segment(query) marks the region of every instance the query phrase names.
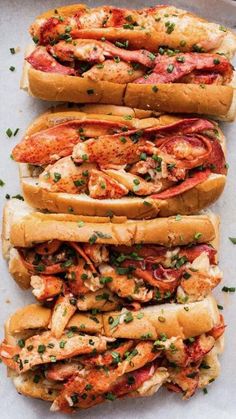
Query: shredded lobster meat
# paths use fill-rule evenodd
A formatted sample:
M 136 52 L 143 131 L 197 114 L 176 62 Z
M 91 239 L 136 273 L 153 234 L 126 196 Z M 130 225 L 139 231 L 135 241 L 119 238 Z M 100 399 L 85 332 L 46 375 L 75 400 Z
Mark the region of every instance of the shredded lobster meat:
M 192 177 L 188 178 L 185 180 L 180 184 L 176 186 L 174 186 L 165 191 L 161 192 L 158 194 L 151 195 L 152 198 L 157 199 L 168 199 L 179 195 L 191 189 L 204 181 L 209 177 L 211 172 L 208 169 L 203 171 L 194 173 Z
M 60 60 L 65 62 L 70 61 L 77 59 L 82 61 L 86 61 L 94 63 L 102 63 L 107 58 L 111 58 L 118 57 L 122 60 L 126 62 L 135 62 L 143 65 L 147 67 L 153 67 L 153 62 L 150 57 L 150 53 L 146 50 L 130 51 L 117 47 L 111 43 L 107 41 L 92 41 L 88 39 L 79 39 L 71 44 L 64 41 L 61 41 L 54 45 L 48 47 L 48 51 L 54 56 L 55 56 Z
M 77 307 L 83 310 L 89 305 L 97 306 L 103 310 L 103 304 L 111 302 L 118 304 L 117 298 L 121 298 L 124 305 L 144 303 L 171 298 L 179 300 L 186 298 L 196 301 L 203 298 L 220 282 L 222 275 L 217 265 L 216 250 L 208 244 L 199 244 L 195 243 L 191 246 L 182 246 L 169 249 L 162 246 L 148 245 L 139 247 L 135 246 L 107 246 L 103 244 L 81 244 L 74 242 L 66 242 L 53 241 L 43 243 L 27 250 L 22 248 L 18 249 L 22 262 L 32 275 L 31 283 L 34 296 L 40 301 L 54 301 L 55 306 L 54 311 L 55 327 L 62 332 Z M 64 321 L 60 323 L 60 318 L 65 311 Z
M 218 325 L 214 326 L 212 330 L 209 333 L 208 331 L 208 335 L 212 336 L 215 340 L 219 339 L 223 334 L 225 330 L 226 326 L 224 322 L 224 319 L 222 315 L 220 315 L 220 323 Z
M 97 39 L 101 39 L 103 36 L 112 41 L 130 39 L 128 46 L 144 46 L 148 43 L 154 52 L 159 45 L 167 45 L 171 48 L 179 48 L 187 52 L 195 47 L 209 51 L 218 48 L 226 34 L 220 30 L 219 25 L 205 21 L 187 12 L 172 6 L 160 5 L 155 6 L 138 10 L 130 9 L 126 9 L 110 6 L 105 6 L 94 8 L 89 8 L 80 4 L 71 16 L 67 14 L 63 15 L 63 11 L 55 11 L 51 16 L 38 18 L 30 27 L 30 34 L 38 45 L 56 44 L 54 43 L 62 38 L 69 42 L 74 39 L 82 38 Z M 135 37 L 131 37 L 134 30 L 138 31 L 139 35 Z M 152 39 L 153 35 L 155 38 L 155 42 L 149 42 L 149 37 Z M 171 23 L 173 26 L 173 31 L 167 29 Z M 119 31 L 114 34 L 113 28 L 119 29 Z M 145 35 L 148 31 L 149 36 Z M 192 31 L 193 26 L 196 29 Z
M 225 175 L 227 171 L 224 154 L 221 143 L 217 139 L 218 132 L 213 122 L 199 118 L 192 118 L 179 120 L 164 126 L 156 126 L 142 130 L 136 129 L 129 129 L 125 124 L 108 121 L 87 120 L 69 121 L 27 136 L 13 149 L 13 158 L 18 161 L 38 165 L 49 164 L 39 176 L 39 182 L 40 188 L 54 192 L 63 192 L 73 194 L 86 194 L 94 199 L 118 199 L 129 195 L 142 196 L 149 196 L 155 199 L 167 199 L 178 196 L 204 182 L 213 173 Z M 93 138 L 88 136 L 94 134 Z
M 222 80 L 221 84 L 230 82 L 233 74 L 233 68 L 229 61 L 224 57 L 217 54 L 187 53 L 181 54 L 181 53 L 173 56 L 163 55 L 158 55 L 155 60 L 155 66 L 152 73 L 146 77 L 141 78 L 136 80 L 135 83 L 147 84 L 158 83 L 173 83 L 181 80 L 185 76 L 196 71 L 201 76 L 200 70 L 201 71 L 209 72 L 209 79 L 206 73 L 204 81 L 207 84 L 211 84 L 216 80 L 210 76 L 216 74 L 222 75 Z M 203 81 L 192 75 L 191 83 L 200 83 Z
M 189 53 L 175 54 L 171 56 L 159 54 L 156 56 L 146 50 L 128 50 L 119 48 L 108 42 L 94 41 L 83 39 L 79 39 L 71 43 L 61 41 L 54 46 L 50 46 L 46 49 L 40 46 L 35 49 L 26 59 L 34 69 L 45 72 L 76 76 L 89 77 L 96 80 L 108 80 L 109 79 L 104 77 L 104 72 L 98 70 L 103 70 L 103 62 L 105 66 L 106 75 L 113 72 L 114 75 L 110 74 L 109 81 L 117 83 L 127 83 L 131 82 L 139 84 L 185 83 L 206 84 L 218 84 L 222 85 L 231 82 L 233 75 L 233 68 L 228 59 L 217 54 Z M 120 66 L 119 63 L 126 63 L 130 64 L 134 63 L 134 67 Z M 84 61 L 87 65 L 84 71 Z M 98 66 L 94 67 L 94 63 L 98 63 Z M 138 69 L 142 73 L 135 73 Z
M 58 390 L 51 409 L 69 413 L 78 408 L 87 408 L 108 400 L 114 400 L 125 395 L 133 397 L 136 390 L 144 395 L 149 388 L 149 381 L 151 388 L 157 381 L 158 387 L 163 384 L 170 390 L 183 393 L 183 398 L 187 399 L 192 396 L 198 387 L 200 370 L 205 361 L 205 357 L 212 349 L 216 341 L 224 331 L 224 323 L 222 315 L 219 325 L 214 326 L 210 332 L 185 341 L 178 337 L 167 338 L 163 333 L 157 341 L 153 341 L 148 335 L 147 340 L 110 340 L 102 336 L 90 336 L 79 333 L 70 329 L 58 338 L 53 335 L 53 331 L 42 331 L 13 345 L 3 341 L 0 347 L 0 356 L 4 363 L 18 374 L 29 372 L 37 366 L 37 373 L 44 375 Z

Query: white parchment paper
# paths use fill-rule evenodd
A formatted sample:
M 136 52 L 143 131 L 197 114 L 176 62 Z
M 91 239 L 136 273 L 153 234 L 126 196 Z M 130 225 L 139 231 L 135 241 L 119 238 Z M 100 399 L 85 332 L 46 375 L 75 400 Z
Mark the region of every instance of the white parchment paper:
M 17 166 L 10 158 L 12 148 L 19 141 L 27 126 L 35 117 L 48 108 L 50 104 L 29 97 L 23 92 L 19 90 L 19 82 L 22 68 L 24 48 L 30 40 L 27 29 L 36 16 L 46 10 L 74 2 L 66 0 L 33 0 L 0 0 L 0 20 L 1 24 L 0 97 L 0 179 L 4 180 L 5 186 L 0 189 L 0 201 L 1 211 L 4 204 L 6 194 L 14 195 L 20 192 L 18 177 Z M 221 375 L 217 381 L 208 387 L 208 394 L 204 395 L 200 390 L 190 401 L 182 401 L 178 396 L 163 389 L 151 398 L 131 400 L 121 400 L 99 406 L 87 411 L 82 411 L 77 414 L 86 419 L 180 419 L 184 417 L 188 419 L 235 419 L 236 412 L 236 295 L 227 295 L 221 292 L 221 285 L 215 293 L 219 303 L 224 306 L 224 313 L 228 326 L 226 332 L 226 348 L 221 360 L 222 370 Z M 236 246 L 229 241 L 228 236 L 236 237 L 236 134 L 235 124 L 221 124 L 227 136 L 229 172 L 227 185 L 222 198 L 211 208 L 221 216 L 221 232 L 220 265 L 224 272 L 224 283 L 228 286 L 236 286 Z M 16 393 L 10 379 L 6 379 L 6 366 L 0 365 L 0 419 L 33 419 L 66 418 L 66 415 L 49 412 L 49 403 L 26 398 Z M 207 18 L 232 27 L 236 27 L 236 2 L 227 0 L 207 0 L 189 1 L 175 0 L 168 3 L 191 10 Z M 30 291 L 26 292 L 21 291 L 8 274 L 5 262 L 1 260 L 0 269 L 0 337 L 3 337 L 3 325 L 8 316 L 18 308 L 33 301 Z M 159 1 L 147 2 L 118 0 L 107 3 L 125 7 L 142 7 L 164 2 Z M 9 127 L 13 130 L 20 129 L 16 137 L 8 138 L 5 132 Z M 9 48 L 21 48 L 15 55 L 11 55 Z M 102 5 L 102 1 L 93 2 L 87 1 L 88 5 Z M 16 68 L 14 72 L 9 71 L 10 65 Z

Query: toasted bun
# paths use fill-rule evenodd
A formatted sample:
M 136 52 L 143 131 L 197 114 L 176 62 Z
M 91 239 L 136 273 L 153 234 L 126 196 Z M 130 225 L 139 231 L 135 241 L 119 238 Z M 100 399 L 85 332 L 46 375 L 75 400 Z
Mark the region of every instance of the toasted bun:
M 137 312 L 133 312 L 133 320 L 129 322 L 125 322 L 125 311 L 121 312 L 112 312 L 103 315 L 103 323 L 105 335 L 113 337 L 138 339 L 147 336 L 155 340 L 162 333 L 166 334 L 169 338 L 173 336 L 179 336 L 184 339 L 204 333 L 208 332 L 215 325 L 219 322 L 219 314 L 216 302 L 213 297 L 210 296 L 201 301 L 184 305 L 180 304 L 165 304 L 154 306 L 146 307 Z M 118 325 L 114 327 L 113 324 L 114 320 L 119 320 Z M 143 315 L 140 320 L 140 311 Z
M 129 83 L 128 85 L 104 81 L 95 82 L 87 78 L 82 78 L 53 73 L 47 73 L 34 69 L 27 64 L 21 84 L 22 88 L 28 91 L 31 95 L 44 100 L 55 101 L 67 101 L 77 103 L 95 103 L 119 105 L 124 105 L 133 108 L 137 108 L 151 110 L 159 112 L 182 113 L 191 113 L 209 115 L 226 120 L 234 118 L 233 111 L 233 98 L 234 90 L 232 86 L 210 85 L 205 85 L 204 90 L 200 85 L 192 84 L 171 83 L 167 84 L 155 84 L 159 91 L 155 92 L 152 89 L 153 85 Z M 87 92 L 93 90 L 93 95 Z
M 145 308 L 139 311 L 132 312 L 133 316 L 133 320 L 128 323 L 124 321 L 125 311 L 119 312 L 113 312 L 105 315 L 97 314 L 96 321 L 92 320 L 90 315 L 78 313 L 73 316 L 68 325 L 68 328 L 73 326 L 88 333 L 95 334 L 102 334 L 108 337 L 138 339 L 148 336 L 148 339 L 157 339 L 161 333 L 165 333 L 168 338 L 178 336 L 185 339 L 206 333 L 219 322 L 219 315 L 216 302 L 213 297 L 209 296 L 204 300 L 200 302 L 185 305 L 171 304 L 167 304 Z M 21 336 L 26 336 L 30 332 L 31 336 L 41 330 L 50 329 L 50 324 L 51 310 L 42 307 L 37 304 L 32 304 L 21 309 L 14 313 L 7 322 L 5 328 L 5 339 L 6 343 L 14 345 Z M 8 372 L 18 392 L 24 395 L 49 401 L 53 401 L 61 389 L 61 384 L 42 378 L 36 385 L 34 378 L 36 371 L 30 371 L 19 375 L 9 368 Z M 212 368 L 209 370 L 201 370 L 199 386 L 202 388 L 208 384 L 210 379 L 215 379 L 219 374 L 219 364 L 217 355 L 222 352 L 223 340 L 221 337 L 216 343 L 210 353 L 206 355 L 206 363 Z M 149 396 L 155 393 L 168 378 L 169 375 L 165 367 L 157 370 L 157 375 L 153 377 L 138 389 L 132 396 Z M 112 328 L 111 324 L 118 316 L 119 324 Z
M 139 339 L 148 334 L 148 338 L 155 341 L 161 333 L 166 334 L 168 338 L 173 337 L 179 337 L 185 339 L 209 332 L 215 325 L 219 323 L 219 313 L 215 299 L 211 296 L 209 296 L 202 301 L 186 304 L 178 304 L 170 303 L 159 305 L 146 307 L 137 311 L 132 311 L 133 320 L 126 322 L 125 318 L 127 311 L 126 309 L 95 315 L 96 321 L 92 320 L 90 314 L 84 313 L 85 314 L 77 313 L 72 317 L 67 326 L 69 328 L 73 326 L 84 332 L 94 334 L 101 334 L 107 337 L 135 339 Z M 46 329 L 50 329 L 51 310 L 43 307 L 37 304 L 33 304 L 23 308 L 14 313 L 7 322 L 5 328 L 5 335 L 8 343 L 12 337 L 19 336 L 19 333 L 24 333 L 30 330 Z M 114 325 L 114 320 L 117 320 Z
M 18 393 L 30 397 L 40 399 L 53 402 L 63 385 L 44 379 L 39 383 L 35 383 L 34 379 L 35 375 L 36 375 L 34 371 L 29 371 L 25 373 L 19 375 L 15 373 L 11 370 L 9 370 L 9 375 L 12 379 Z
M 29 247 L 35 243 L 55 239 L 70 241 L 88 242 L 94 231 L 100 231 L 104 234 L 108 234 L 111 238 L 98 238 L 97 241 L 109 244 L 122 244 L 129 245 L 143 242 L 160 244 L 166 246 L 184 245 L 194 242 L 194 238 L 195 234 L 200 232 L 202 235 L 197 242 L 211 242 L 216 249 L 218 249 L 219 233 L 219 220 L 217 216 L 211 213 L 203 215 L 189 216 L 184 216 L 179 220 L 174 217 L 157 219 L 146 221 L 130 221 L 123 217 L 114 217 L 111 219 L 107 217 L 99 217 L 79 216 L 67 214 L 43 214 L 35 211 L 24 202 L 15 199 L 7 202 L 4 209 L 3 228 L 2 238 L 5 248 L 4 256 L 9 265 L 9 271 L 18 284 L 23 288 L 29 288 L 31 276 L 23 264 L 17 251 L 13 246 Z M 81 303 L 81 310 L 86 310 L 91 308 L 95 297 L 88 294 Z M 107 305 L 107 310 L 113 310 L 119 302 L 116 298 L 110 305 Z M 79 228 L 78 221 L 84 221 L 84 226 Z
M 5 336 L 8 340 L 8 335 L 13 335 L 24 332 L 24 331 L 34 329 L 47 329 L 51 318 L 51 309 L 42 306 L 38 304 L 31 304 L 20 309 L 15 312 L 9 319 L 6 323 L 5 328 Z
M 216 201 L 224 190 L 226 179 L 226 175 L 216 174 L 211 174 L 207 180 L 199 184 L 193 188 L 175 197 L 169 198 L 165 200 L 155 199 L 148 197 L 144 199 L 137 197 L 125 197 L 118 199 L 94 199 L 85 194 L 79 194 L 57 193 L 43 189 L 38 185 L 37 178 L 23 178 L 21 183 L 24 196 L 29 205 L 42 210 L 46 210 L 53 212 L 68 213 L 68 208 L 72 208 L 73 213 L 77 214 L 93 216 L 104 216 L 111 212 L 118 216 L 127 216 L 134 219 L 146 219 L 153 218 L 158 216 L 162 217 L 169 216 L 176 214 L 184 214 L 188 215 L 196 213 L 207 207 Z
M 202 89 L 202 85 L 177 83 L 161 84 L 157 84 L 158 91 L 155 93 L 152 89 L 153 85 L 144 84 L 146 85 L 130 83 L 127 87 L 124 100 L 125 105 L 145 109 L 153 109 L 157 111 L 176 113 L 191 113 L 208 115 L 216 117 L 220 119 L 230 120 L 232 113 L 231 105 L 233 104 L 234 89 L 230 86 L 206 85 Z M 234 113 L 233 120 L 235 117 Z
M 31 206 L 43 210 L 48 210 L 52 212 L 67 213 L 69 207 L 74 214 L 94 216 L 106 216 L 111 210 L 113 214 L 120 216 L 127 216 L 134 219 L 144 219 L 153 218 L 157 216 L 169 216 L 177 214 L 191 214 L 196 213 L 207 207 L 218 199 L 224 188 L 226 179 L 225 175 L 213 174 L 205 181 L 188 191 L 178 196 L 164 200 L 153 199 L 148 197 L 144 199 L 139 197 L 124 197 L 120 199 L 94 199 L 84 194 L 75 194 L 51 192 L 40 187 L 38 183 L 37 177 L 31 177 L 32 173 L 29 169 L 27 164 L 20 164 L 20 174 L 23 193 L 26 200 Z M 178 121 L 181 118 L 171 115 L 165 114 L 158 117 L 152 117 L 151 113 L 140 115 L 144 118 L 137 117 L 137 113 L 135 109 L 111 105 L 86 105 L 81 109 L 77 108 L 67 109 L 60 107 L 51 110 L 43 114 L 34 121 L 27 129 L 26 135 L 31 135 L 55 125 L 73 119 L 87 120 L 92 119 L 123 122 L 125 116 L 130 115 L 132 119 L 124 122 L 131 128 L 143 129 L 154 126 L 164 126 Z M 225 153 L 225 138 L 222 131 L 217 127 L 219 134 L 219 140 Z
M 163 218 L 143 221 L 125 220 L 117 218 L 111 220 L 107 217 L 83 217 L 67 214 L 46 214 L 34 212 L 13 223 L 11 227 L 10 238 L 12 246 L 29 247 L 38 242 L 42 242 L 54 239 L 58 239 L 64 241 L 69 241 L 88 242 L 90 237 L 95 232 L 100 232 L 101 236 L 97 238 L 97 243 L 116 244 L 114 245 L 125 244 L 128 246 L 137 243 L 154 243 L 166 246 L 184 245 L 194 242 L 194 237 L 197 232 L 201 232 L 202 234 L 198 242 L 207 242 L 211 240 L 215 237 L 214 225 L 207 215 L 183 216 L 180 220 L 175 217 Z M 78 221 L 84 221 L 84 225 L 79 228 Z
M 8 267 L 11 274 L 21 288 L 30 288 L 30 280 L 31 276 L 23 264 L 16 249 L 13 248 L 10 242 L 10 231 L 12 223 L 18 220 L 34 211 L 34 209 L 16 199 L 12 199 L 6 203 L 4 209 L 3 213 L 2 228 L 2 236 L 1 234 L 2 242 L 2 250 L 3 256 L 8 262 Z

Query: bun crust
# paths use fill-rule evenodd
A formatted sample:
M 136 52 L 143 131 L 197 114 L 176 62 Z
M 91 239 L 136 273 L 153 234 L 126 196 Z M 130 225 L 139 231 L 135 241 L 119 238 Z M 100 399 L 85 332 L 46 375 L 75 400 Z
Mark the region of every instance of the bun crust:
M 159 111 L 174 113 L 192 113 L 210 115 L 216 117 L 226 117 L 233 101 L 234 89 L 230 86 L 206 85 L 203 89 L 201 85 L 193 84 L 170 83 L 168 84 L 157 84 L 158 91 L 155 94 L 152 89 L 153 85 L 143 85 L 131 83 L 127 86 L 124 103 L 128 106 L 146 109 L 152 109 Z
M 67 326 L 68 328 L 75 327 L 88 333 L 95 334 L 101 334 L 107 337 L 119 338 L 138 339 L 142 338 L 148 333 L 148 338 L 155 341 L 161 333 L 165 333 L 168 338 L 177 336 L 185 339 L 209 332 L 215 325 L 219 323 L 219 313 L 215 299 L 211 296 L 209 296 L 202 301 L 186 304 L 165 304 L 146 307 L 137 311 L 132 312 L 133 321 L 127 322 L 124 321 L 127 310 L 115 311 L 96 315 L 96 322 L 91 319 L 91 315 L 86 313 L 77 313 L 72 317 Z M 48 329 L 50 324 L 51 310 L 43 307 L 37 304 L 32 304 L 21 309 L 12 315 L 6 324 L 5 330 L 5 334 L 7 341 L 13 336 L 34 329 Z M 114 324 L 112 324 L 115 319 L 120 320 Z
M 166 334 L 168 338 L 175 336 L 179 336 L 184 339 L 196 336 L 209 331 L 219 320 L 219 315 L 215 300 L 211 297 L 207 297 L 207 298 L 199 302 L 184 305 L 180 304 L 166 304 L 158 306 L 146 307 L 138 312 L 133 312 L 133 320 L 127 324 L 125 321 L 125 316 L 123 316 L 123 322 L 121 312 L 112 312 L 108 314 L 104 314 L 103 317 L 105 335 L 114 337 L 139 339 L 148 335 L 150 338 L 156 340 L 161 333 Z M 116 327 L 112 328 L 112 324 L 111 317 L 114 321 L 117 317 L 120 321 Z M 140 320 L 137 316 L 140 311 L 144 315 Z
M 36 212 L 25 217 L 16 223 L 12 224 L 10 236 L 11 244 L 16 247 L 29 247 L 38 242 L 48 241 L 54 239 L 65 241 L 69 241 L 88 242 L 94 232 L 100 232 L 102 237 L 97 237 L 97 243 L 113 244 L 118 245 L 122 244 L 129 245 L 141 243 L 154 243 L 166 246 L 173 246 L 189 244 L 194 241 L 194 237 L 197 232 L 203 232 L 198 242 L 207 242 L 211 240 L 215 237 L 214 227 L 211 221 L 207 215 L 184 216 L 179 220 L 174 217 L 164 218 L 142 221 L 136 221 L 128 220 L 123 222 L 109 221 L 109 219 L 97 220 L 85 221 L 89 218 L 63 214 L 44 214 Z M 84 225 L 78 229 L 78 221 L 84 221 Z
M 54 239 L 69 241 L 88 242 L 92 234 L 99 231 L 104 235 L 108 235 L 109 238 L 98 237 L 97 242 L 117 245 L 122 244 L 129 245 L 142 242 L 171 246 L 185 245 L 194 242 L 196 233 L 201 233 L 197 243 L 204 243 L 211 242 L 215 249 L 218 249 L 219 234 L 219 219 L 215 214 L 188 216 L 163 218 L 139 221 L 129 220 L 125 217 L 102 217 L 80 216 L 69 214 L 45 214 L 37 212 L 30 207 L 24 202 L 14 199 L 7 202 L 4 209 L 4 217 L 2 237 L 3 242 L 8 242 L 4 256 L 8 263 L 9 271 L 20 287 L 29 289 L 31 276 L 23 264 L 18 252 L 14 247 L 29 247 L 36 243 Z M 81 310 L 86 310 L 90 308 L 93 303 L 94 293 L 91 297 L 87 295 L 84 301 L 81 301 Z M 114 300 L 107 309 L 112 310 L 118 302 Z M 78 221 L 84 221 L 84 226 L 78 227 Z
M 105 216 L 111 212 L 118 216 L 127 216 L 134 219 L 144 219 L 153 218 L 158 216 L 162 217 L 169 216 L 176 214 L 183 214 L 190 215 L 198 212 L 215 202 L 223 192 L 226 180 L 226 175 L 211 174 L 208 179 L 189 190 L 176 197 L 169 198 L 165 200 L 155 199 L 148 197 L 144 199 L 137 197 L 125 197 L 118 199 L 94 199 L 84 194 L 80 194 L 56 193 L 43 189 L 37 185 L 37 181 L 33 178 L 23 178 L 21 183 L 24 196 L 29 205 L 42 210 L 48 210 L 52 212 L 68 213 L 68 208 L 72 208 L 74 214 L 94 216 Z
M 207 85 L 203 89 L 200 85 L 192 84 L 171 83 L 167 84 L 156 84 L 158 91 L 154 93 L 152 89 L 153 85 L 146 85 L 130 83 L 126 85 L 112 82 L 103 81 L 95 82 L 87 78 L 81 78 L 67 75 L 48 73 L 33 69 L 30 65 L 25 75 L 28 80 L 22 81 L 22 87 L 28 90 L 31 95 L 44 100 L 55 101 L 67 101 L 75 103 L 97 103 L 106 104 L 123 105 L 134 108 L 149 109 L 159 112 L 188 113 L 211 115 L 220 119 L 227 119 L 228 112 L 232 116 L 230 110 L 233 100 L 234 90 L 232 86 Z M 93 90 L 93 95 L 87 92 Z

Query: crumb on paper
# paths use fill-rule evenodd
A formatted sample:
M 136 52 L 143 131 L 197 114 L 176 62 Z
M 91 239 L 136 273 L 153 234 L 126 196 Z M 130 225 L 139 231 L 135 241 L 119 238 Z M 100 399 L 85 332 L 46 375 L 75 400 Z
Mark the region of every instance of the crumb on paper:
M 10 304 L 11 303 L 10 299 L 6 299 L 5 302 L 6 304 Z

